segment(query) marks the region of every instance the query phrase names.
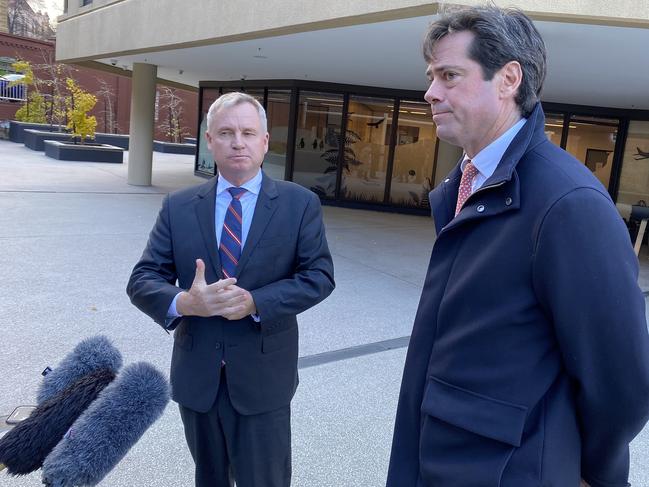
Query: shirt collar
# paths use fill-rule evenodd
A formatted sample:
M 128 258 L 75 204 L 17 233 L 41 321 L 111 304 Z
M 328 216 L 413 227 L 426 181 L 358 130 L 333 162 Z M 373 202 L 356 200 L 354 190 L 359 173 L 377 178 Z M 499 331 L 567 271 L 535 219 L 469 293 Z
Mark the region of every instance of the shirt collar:
M 245 188 L 248 191 L 257 195 L 258 195 L 261 189 L 262 181 L 263 178 L 261 168 L 256 175 L 251 179 L 239 187 Z M 224 192 L 229 188 L 235 186 L 219 173 L 216 192 L 217 196 Z
M 461 166 L 462 172 L 468 160 L 470 160 L 482 176 L 487 179 L 493 174 L 508 147 L 514 138 L 528 119 L 522 118 L 498 138 L 479 152 L 474 158 L 469 158 L 465 153 Z

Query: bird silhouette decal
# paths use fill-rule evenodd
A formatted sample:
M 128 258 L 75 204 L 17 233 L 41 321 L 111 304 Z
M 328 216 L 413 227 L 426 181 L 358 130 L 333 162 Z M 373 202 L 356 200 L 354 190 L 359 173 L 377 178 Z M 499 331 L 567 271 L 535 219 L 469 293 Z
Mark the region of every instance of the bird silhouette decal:
M 636 147 L 637 150 L 637 154 L 634 154 L 634 159 L 637 160 L 649 159 L 649 151 L 645 152 L 643 151 L 638 147 Z
M 385 117 L 373 122 L 368 122 L 367 125 L 371 127 L 378 128 L 379 125 L 384 122 L 385 118 Z

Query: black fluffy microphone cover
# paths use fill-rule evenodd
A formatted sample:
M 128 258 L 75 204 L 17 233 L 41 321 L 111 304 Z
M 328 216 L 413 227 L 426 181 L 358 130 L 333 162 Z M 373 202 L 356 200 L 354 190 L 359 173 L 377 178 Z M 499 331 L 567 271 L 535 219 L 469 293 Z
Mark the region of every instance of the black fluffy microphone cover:
M 66 356 L 56 368 L 45 376 L 37 394 L 37 401 L 39 405 L 62 391 L 85 375 L 100 369 L 109 369 L 116 375 L 122 364 L 122 357 L 119 351 L 115 348 L 107 337 L 98 335 L 83 340 Z
M 51 487 L 93 486 L 98 484 L 126 454 L 139 439 L 150 425 L 159 418 L 169 400 L 169 384 L 165 377 L 150 364 L 142 362 L 127 366 L 123 369 L 113 383 L 109 385 L 73 425 L 70 430 L 43 463 L 43 483 Z
M 30 473 L 41 467 L 46 457 L 63 437 L 70 427 L 97 397 L 100 392 L 115 378 L 114 371 L 106 369 L 100 369 L 82 377 L 72 384 L 37 407 L 28 418 L 18 424 L 4 436 L 0 440 L 0 462 L 7 467 L 7 472 L 12 475 L 22 475 Z

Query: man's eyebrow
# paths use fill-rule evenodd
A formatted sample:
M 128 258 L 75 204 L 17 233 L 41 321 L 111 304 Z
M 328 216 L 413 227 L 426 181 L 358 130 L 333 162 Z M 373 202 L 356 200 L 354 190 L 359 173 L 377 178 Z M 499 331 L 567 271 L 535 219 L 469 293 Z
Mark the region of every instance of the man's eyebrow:
M 426 74 L 429 78 L 435 72 L 441 72 L 449 70 L 458 71 L 462 70 L 461 66 L 455 65 L 443 65 L 433 68 L 428 68 L 426 72 Z

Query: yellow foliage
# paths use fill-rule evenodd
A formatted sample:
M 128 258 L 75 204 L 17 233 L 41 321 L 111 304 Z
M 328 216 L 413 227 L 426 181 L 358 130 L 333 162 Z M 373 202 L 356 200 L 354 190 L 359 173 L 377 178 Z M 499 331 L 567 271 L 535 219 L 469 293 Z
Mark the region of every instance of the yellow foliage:
M 80 88 L 73 79 L 67 77 L 66 84 L 70 96 L 66 100 L 66 104 L 68 121 L 67 128 L 70 129 L 73 135 L 80 138 L 82 144 L 86 138 L 94 138 L 95 131 L 97 123 L 95 116 L 88 116 L 87 113 L 94 108 L 97 101 L 96 97 Z
M 34 85 L 34 75 L 29 61 L 19 60 L 11 64 L 13 70 L 19 73 L 24 75 L 23 79 L 9 83 L 8 87 L 9 86 L 13 86 L 19 84 L 30 85 Z
M 38 93 L 34 92 L 28 96 L 28 99 L 23 106 L 16 111 L 15 119 L 19 121 L 33 123 L 47 123 L 46 116 L 46 105 L 43 96 Z

